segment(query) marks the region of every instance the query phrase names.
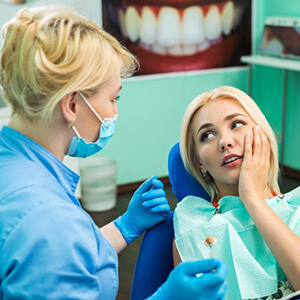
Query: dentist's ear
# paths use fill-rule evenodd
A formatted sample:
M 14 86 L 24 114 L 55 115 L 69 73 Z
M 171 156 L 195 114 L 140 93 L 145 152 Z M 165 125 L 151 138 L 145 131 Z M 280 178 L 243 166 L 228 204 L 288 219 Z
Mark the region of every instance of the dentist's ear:
M 76 118 L 77 109 L 78 107 L 76 103 L 76 97 L 77 93 L 75 92 L 71 93 L 70 93 L 63 97 L 60 101 L 60 108 L 63 116 L 67 123 L 74 122 Z

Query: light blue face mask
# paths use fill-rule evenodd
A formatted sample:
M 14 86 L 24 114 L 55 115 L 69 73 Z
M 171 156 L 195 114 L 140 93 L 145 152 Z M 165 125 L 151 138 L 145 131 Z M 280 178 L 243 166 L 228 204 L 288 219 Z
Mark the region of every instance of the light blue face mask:
M 115 115 L 111 118 L 102 119 L 90 104 L 85 98 L 81 92 L 78 93 L 84 101 L 93 112 L 99 120 L 101 124 L 99 132 L 99 138 L 94 142 L 87 143 L 80 135 L 73 124 L 71 127 L 74 131 L 77 136 L 73 137 L 68 150 L 66 154 L 73 157 L 87 157 L 92 155 L 102 150 L 109 140 L 113 135 L 115 131 L 116 122 L 119 115 Z

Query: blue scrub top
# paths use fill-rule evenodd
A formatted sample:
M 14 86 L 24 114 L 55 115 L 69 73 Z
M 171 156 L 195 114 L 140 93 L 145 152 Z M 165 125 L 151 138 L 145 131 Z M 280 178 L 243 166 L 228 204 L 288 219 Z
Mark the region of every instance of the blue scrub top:
M 0 279 L 0 299 L 115 299 L 118 288 L 118 264 L 117 255 L 113 247 L 104 237 L 89 215 L 82 208 L 74 193 L 78 182 L 79 176 L 68 168 L 52 154 L 44 148 L 24 135 L 8 127 L 4 126 L 0 132 Z

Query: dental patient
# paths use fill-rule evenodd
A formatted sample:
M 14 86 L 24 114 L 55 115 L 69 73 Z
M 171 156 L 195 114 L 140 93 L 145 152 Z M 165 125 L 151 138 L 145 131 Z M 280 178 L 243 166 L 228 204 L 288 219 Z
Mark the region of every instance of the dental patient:
M 211 202 L 195 196 L 187 196 L 177 206 L 174 216 L 175 241 L 174 246 L 174 263 L 175 267 L 180 261 L 189 261 L 214 256 L 222 260 L 227 264 L 228 272 L 226 300 L 247 299 L 277 299 L 300 289 L 300 187 L 284 195 L 280 193 L 278 182 L 279 169 L 276 138 L 268 122 L 256 104 L 247 94 L 233 87 L 223 86 L 198 96 L 190 103 L 183 117 L 181 128 L 180 151 L 185 167 L 207 191 L 211 198 Z M 206 241 L 213 241 L 210 246 Z

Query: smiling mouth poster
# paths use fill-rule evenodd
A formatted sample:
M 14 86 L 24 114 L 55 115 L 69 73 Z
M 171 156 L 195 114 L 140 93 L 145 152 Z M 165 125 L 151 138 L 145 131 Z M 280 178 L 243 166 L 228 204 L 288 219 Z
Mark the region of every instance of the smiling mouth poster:
M 240 56 L 250 54 L 251 26 L 251 0 L 235 0 L 231 1 L 217 0 L 102 0 L 103 25 L 104 29 L 113 35 L 127 47 L 140 60 L 141 68 L 137 75 L 177 72 L 227 67 L 241 65 Z

